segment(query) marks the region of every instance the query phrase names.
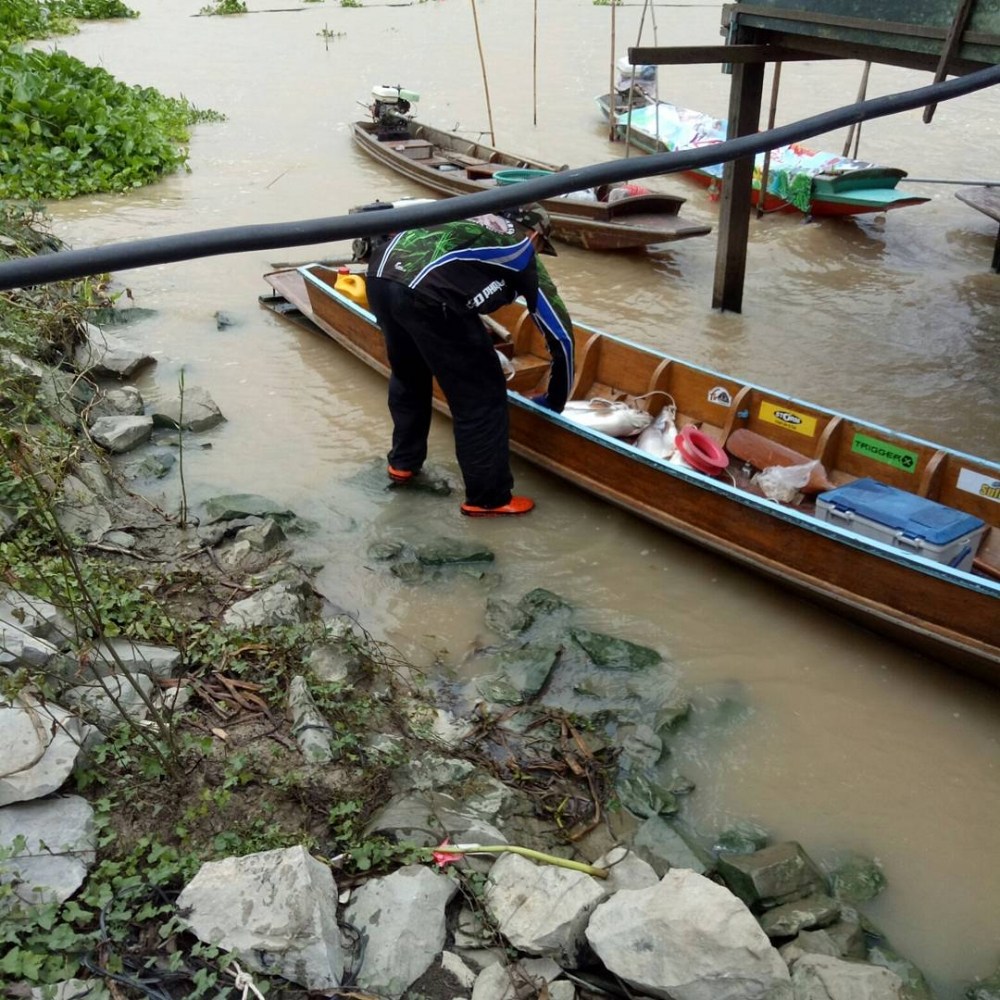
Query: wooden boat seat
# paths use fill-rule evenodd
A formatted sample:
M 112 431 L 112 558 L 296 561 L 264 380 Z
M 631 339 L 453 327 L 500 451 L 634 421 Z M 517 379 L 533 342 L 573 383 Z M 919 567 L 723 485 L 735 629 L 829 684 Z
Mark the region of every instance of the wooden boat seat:
M 510 169 L 509 166 L 501 163 L 490 163 L 482 162 L 474 164 L 470 164 L 466 166 L 466 175 L 471 180 L 479 180 L 492 179 L 494 174 L 499 171 L 506 169 Z

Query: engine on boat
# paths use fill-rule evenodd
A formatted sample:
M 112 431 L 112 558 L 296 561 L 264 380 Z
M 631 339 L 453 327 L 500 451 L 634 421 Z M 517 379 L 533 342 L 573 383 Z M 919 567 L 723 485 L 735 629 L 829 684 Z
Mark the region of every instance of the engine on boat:
M 403 88 L 399 85 L 383 85 L 372 87 L 373 103 L 368 107 L 376 127 L 379 140 L 391 140 L 397 138 L 408 138 L 407 116 L 413 106 L 419 99 L 419 94 Z
M 621 92 L 627 92 L 630 87 L 635 87 L 639 92 L 648 95 L 656 89 L 656 65 L 632 65 L 626 55 L 617 60 L 616 65 L 617 74 L 616 89 Z
M 373 249 L 390 238 L 388 232 L 358 237 L 352 241 L 352 261 L 357 262 L 367 262 L 370 258 Z M 410 197 L 390 202 L 383 202 L 379 200 L 350 208 L 347 214 L 354 214 L 385 209 L 399 208 L 422 204 L 432 203 L 435 199 Z

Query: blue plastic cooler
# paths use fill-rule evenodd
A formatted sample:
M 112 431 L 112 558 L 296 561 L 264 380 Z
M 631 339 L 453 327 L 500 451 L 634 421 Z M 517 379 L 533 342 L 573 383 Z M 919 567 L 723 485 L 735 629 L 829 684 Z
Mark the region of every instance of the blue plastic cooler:
M 973 558 L 985 529 L 985 522 L 975 516 L 879 482 L 868 477 L 818 495 L 816 501 L 818 515 L 826 521 L 947 565 L 966 570 L 971 569 Z

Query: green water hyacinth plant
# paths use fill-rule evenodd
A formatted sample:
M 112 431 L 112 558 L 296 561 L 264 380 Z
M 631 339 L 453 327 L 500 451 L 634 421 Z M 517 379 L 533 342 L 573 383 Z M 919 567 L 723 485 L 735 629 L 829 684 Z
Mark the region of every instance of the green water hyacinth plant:
M 216 112 L 200 112 L 185 99 L 167 97 L 152 88 L 128 86 L 99 67 L 90 67 L 64 52 L 21 51 L 13 47 L 0 48 L 0 199 L 57 200 L 87 194 L 124 191 L 149 184 L 187 165 L 190 126 L 197 122 L 222 118 Z

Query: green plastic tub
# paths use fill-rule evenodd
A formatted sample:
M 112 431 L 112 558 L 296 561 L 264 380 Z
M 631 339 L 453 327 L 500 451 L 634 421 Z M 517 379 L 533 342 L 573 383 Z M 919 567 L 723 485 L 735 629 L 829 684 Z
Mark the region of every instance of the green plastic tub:
M 552 171 L 540 169 L 508 169 L 495 172 L 493 176 L 497 184 L 501 186 L 506 186 L 551 175 Z

